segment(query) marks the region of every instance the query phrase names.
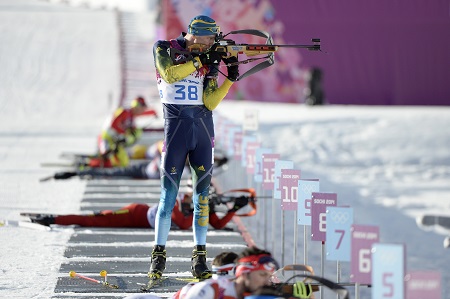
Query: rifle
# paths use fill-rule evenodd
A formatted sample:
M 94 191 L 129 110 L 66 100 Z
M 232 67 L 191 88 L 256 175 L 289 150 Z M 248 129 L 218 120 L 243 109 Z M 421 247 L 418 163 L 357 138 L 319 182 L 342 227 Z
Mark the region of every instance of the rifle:
M 245 29 L 232 31 L 224 35 L 222 32 L 216 37 L 216 42 L 217 46 L 215 51 L 228 54 L 224 58 L 229 58 L 232 56 L 238 58 L 239 54 L 244 54 L 249 58 L 234 63 L 226 64 L 226 66 L 230 66 L 242 64 L 263 60 L 263 61 L 254 66 L 237 78 L 238 81 L 272 65 L 275 63 L 275 58 L 274 53 L 281 48 L 303 48 L 312 51 L 321 51 L 320 43 L 320 39 L 318 38 L 311 39 L 313 44 L 309 45 L 300 45 L 296 44 L 292 45 L 286 44 L 273 44 L 273 40 L 269 33 L 265 31 L 253 29 Z M 173 61 L 177 63 L 185 62 L 190 60 L 204 50 L 202 46 L 197 46 L 186 51 L 170 48 L 170 54 Z M 234 40 L 225 38 L 229 35 L 233 35 L 236 34 L 246 34 L 265 38 L 265 44 L 237 44 Z M 185 57 L 180 59 L 180 56 Z
M 215 205 L 219 205 L 223 204 L 232 203 L 238 198 L 242 196 L 246 196 L 248 200 L 248 204 L 251 208 L 251 211 L 247 213 L 235 215 L 238 216 L 243 216 L 243 217 L 256 215 L 257 210 L 256 201 L 257 198 L 255 190 L 252 188 L 247 188 L 243 189 L 235 189 L 227 191 L 221 194 L 218 194 L 214 192 L 209 194 L 209 201 Z
M 272 284 L 258 289 L 256 294 L 263 295 L 275 296 L 283 298 L 314 298 L 312 293 L 320 290 L 320 288 L 325 287 L 336 293 L 339 298 L 350 299 L 349 291 L 343 286 L 338 283 L 334 282 L 323 277 L 315 276 L 311 266 L 298 264 L 287 265 L 273 273 L 271 278 Z M 291 276 L 285 276 L 284 271 L 301 271 L 305 274 L 297 274 L 295 273 Z M 295 281 L 296 278 L 301 278 L 301 281 Z

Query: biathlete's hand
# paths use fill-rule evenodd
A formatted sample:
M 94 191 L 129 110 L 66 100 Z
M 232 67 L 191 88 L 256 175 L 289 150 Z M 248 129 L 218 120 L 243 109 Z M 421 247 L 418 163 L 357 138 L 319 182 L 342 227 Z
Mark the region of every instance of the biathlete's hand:
M 230 81 L 235 82 L 239 76 L 239 69 L 238 64 L 234 64 L 238 62 L 238 61 L 237 57 L 233 56 L 232 56 L 228 58 L 223 58 L 224 63 L 227 65 L 228 75 L 227 77 Z
M 217 44 L 214 44 L 207 52 L 199 54 L 199 56 L 200 60 L 203 65 L 211 65 L 215 64 L 217 65 L 221 63 L 222 57 L 226 55 L 226 53 L 222 52 L 216 52 Z
M 237 211 L 243 207 L 247 205 L 249 200 L 247 196 L 241 196 L 235 199 L 234 205 L 231 211 Z

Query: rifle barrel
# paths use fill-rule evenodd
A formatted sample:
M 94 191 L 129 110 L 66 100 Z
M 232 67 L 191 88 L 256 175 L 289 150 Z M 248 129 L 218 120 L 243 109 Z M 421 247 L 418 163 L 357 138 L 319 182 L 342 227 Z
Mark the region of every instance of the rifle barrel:
M 279 47 L 283 47 L 300 48 L 310 48 L 315 47 L 320 45 L 295 45 L 283 44 L 281 45 L 274 45 L 272 46 Z
M 276 51 L 277 48 L 305 48 L 311 50 L 320 50 L 320 44 L 316 43 L 315 44 L 307 45 L 291 44 L 293 45 L 287 44 L 274 45 L 258 44 L 246 44 L 234 45 L 237 46 L 245 46 L 247 50 L 266 51 Z

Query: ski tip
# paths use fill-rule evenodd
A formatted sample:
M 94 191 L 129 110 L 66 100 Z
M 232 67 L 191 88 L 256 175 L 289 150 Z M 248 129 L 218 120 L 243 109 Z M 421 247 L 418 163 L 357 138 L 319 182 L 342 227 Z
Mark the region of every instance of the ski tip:
M 53 230 L 50 227 L 35 223 L 30 222 L 28 221 L 12 220 L 4 219 L 0 219 L 0 227 L 19 227 L 37 230 L 45 231 L 49 231 Z
M 150 279 L 148 283 L 144 286 L 141 287 L 141 291 L 144 292 L 149 292 L 156 286 L 162 283 L 165 279 L 165 277 L 150 277 Z
M 44 177 L 39 179 L 40 182 L 45 182 L 50 180 L 53 179 L 54 176 L 52 175 L 50 176 Z

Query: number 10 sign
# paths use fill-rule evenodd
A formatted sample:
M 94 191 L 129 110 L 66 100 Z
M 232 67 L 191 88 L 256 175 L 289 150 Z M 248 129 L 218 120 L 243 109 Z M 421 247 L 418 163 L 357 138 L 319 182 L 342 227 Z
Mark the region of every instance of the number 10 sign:
M 280 184 L 281 194 L 281 204 L 282 210 L 297 210 L 298 192 L 298 181 L 300 178 L 300 170 L 294 169 L 282 169 L 281 172 Z

